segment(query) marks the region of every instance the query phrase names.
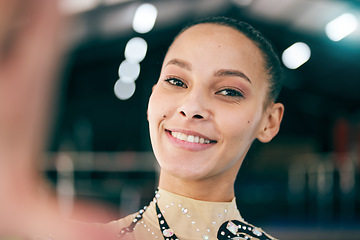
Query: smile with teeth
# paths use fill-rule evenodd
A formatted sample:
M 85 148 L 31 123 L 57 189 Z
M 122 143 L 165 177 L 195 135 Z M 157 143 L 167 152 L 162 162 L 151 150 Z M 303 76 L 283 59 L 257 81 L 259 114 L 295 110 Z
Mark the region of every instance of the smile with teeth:
M 216 143 L 216 141 L 212 140 L 206 139 L 202 137 L 191 135 L 183 134 L 185 133 L 171 131 L 171 134 L 173 137 L 183 141 L 194 143 L 208 144 L 212 143 Z

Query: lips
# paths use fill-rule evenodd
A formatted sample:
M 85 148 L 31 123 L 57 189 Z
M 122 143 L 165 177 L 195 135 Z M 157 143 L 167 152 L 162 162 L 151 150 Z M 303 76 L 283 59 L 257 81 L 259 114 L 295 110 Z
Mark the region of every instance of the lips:
M 168 132 L 175 138 L 182 141 L 191 143 L 208 144 L 215 143 L 218 141 L 209 139 L 203 136 L 201 136 L 195 133 L 184 133 L 184 132 L 165 130 Z

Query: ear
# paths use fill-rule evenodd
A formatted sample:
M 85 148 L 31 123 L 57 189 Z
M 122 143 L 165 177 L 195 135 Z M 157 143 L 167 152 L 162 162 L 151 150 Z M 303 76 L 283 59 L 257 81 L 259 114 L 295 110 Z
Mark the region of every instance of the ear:
M 283 116 L 284 112 L 284 108 L 283 104 L 279 103 L 275 103 L 270 106 L 266 109 L 264 121 L 261 127 L 257 136 L 258 140 L 264 143 L 270 142 L 271 141 L 273 137 L 275 137 L 279 130 L 280 126 Z

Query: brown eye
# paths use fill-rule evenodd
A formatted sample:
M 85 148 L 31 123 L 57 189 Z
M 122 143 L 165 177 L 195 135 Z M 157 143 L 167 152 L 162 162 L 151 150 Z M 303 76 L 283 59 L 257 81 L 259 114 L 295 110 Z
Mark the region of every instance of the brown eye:
M 187 88 L 187 86 L 184 82 L 179 79 L 175 78 L 169 78 L 165 80 L 167 82 L 172 85 L 180 87 Z
M 223 89 L 225 90 L 218 91 L 216 94 L 232 97 L 239 97 L 243 98 L 244 97 L 242 92 L 237 90 L 231 89 Z

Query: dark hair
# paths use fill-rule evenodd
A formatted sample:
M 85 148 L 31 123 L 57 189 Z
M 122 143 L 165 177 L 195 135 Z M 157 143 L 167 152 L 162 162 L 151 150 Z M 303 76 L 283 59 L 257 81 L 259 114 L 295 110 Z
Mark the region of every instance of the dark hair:
M 178 34 L 175 39 L 182 33 L 191 27 L 196 25 L 208 23 L 221 25 L 230 27 L 242 33 L 247 37 L 254 42 L 254 43 L 260 50 L 262 54 L 265 61 L 265 67 L 269 76 L 269 83 L 270 83 L 268 95 L 268 99 L 275 102 L 280 92 L 282 85 L 281 83 L 282 79 L 282 66 L 278 56 L 269 40 L 260 32 L 253 27 L 249 24 L 245 22 L 230 18 L 224 17 L 209 17 L 194 21 L 184 27 Z

